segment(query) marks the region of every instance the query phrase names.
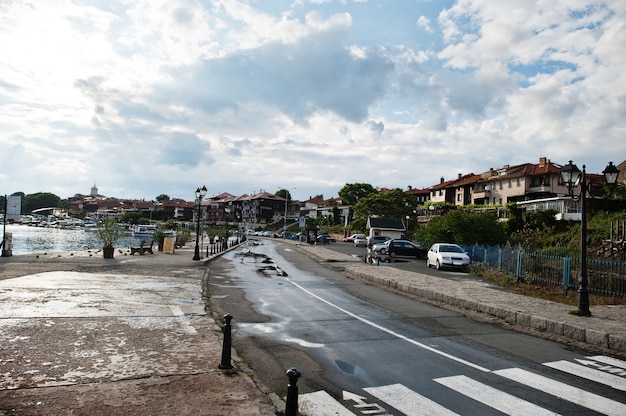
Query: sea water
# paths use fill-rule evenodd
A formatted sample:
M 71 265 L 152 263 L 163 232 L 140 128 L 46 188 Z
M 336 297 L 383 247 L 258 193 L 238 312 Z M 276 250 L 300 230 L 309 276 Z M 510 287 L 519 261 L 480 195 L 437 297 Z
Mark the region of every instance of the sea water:
M 102 248 L 93 230 L 89 231 L 81 228 L 75 229 L 50 228 L 22 225 L 10 224 L 6 224 L 6 233 L 12 233 L 12 240 L 13 244 L 12 255 L 18 255 L 40 253 L 51 253 L 70 252 L 90 250 L 98 250 Z M 148 236 L 134 237 L 130 234 L 117 243 L 116 247 L 120 248 L 134 246 L 139 246 L 141 240 L 149 240 Z M 0 239 L 2 238 L 3 226 L 4 225 L 0 224 Z

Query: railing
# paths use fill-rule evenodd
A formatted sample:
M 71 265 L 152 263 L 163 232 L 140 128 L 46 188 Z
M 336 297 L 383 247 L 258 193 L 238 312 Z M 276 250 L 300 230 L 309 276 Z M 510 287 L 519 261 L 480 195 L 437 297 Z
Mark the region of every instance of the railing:
M 472 260 L 492 269 L 496 269 L 516 278 L 517 281 L 528 280 L 563 286 L 565 290 L 577 289 L 580 272 L 580 259 L 525 251 L 522 247 L 508 247 L 468 245 L 462 246 Z M 587 259 L 588 288 L 590 292 L 610 296 L 626 297 L 626 263 L 621 262 Z

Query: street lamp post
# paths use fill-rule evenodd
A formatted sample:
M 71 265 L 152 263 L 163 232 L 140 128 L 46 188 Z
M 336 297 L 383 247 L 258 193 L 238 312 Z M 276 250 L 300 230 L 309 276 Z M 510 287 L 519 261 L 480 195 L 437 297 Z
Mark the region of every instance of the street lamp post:
M 569 196 L 573 198 L 581 200 L 581 252 L 580 256 L 581 260 L 581 273 L 580 285 L 578 291 L 578 309 L 575 313 L 582 316 L 590 316 L 587 269 L 587 251 L 586 242 L 587 234 L 586 201 L 588 189 L 588 184 L 586 180 L 586 166 L 583 165 L 582 173 L 570 159 L 568 164 L 561 169 L 562 180 L 568 189 Z M 611 187 L 616 183 L 620 171 L 613 165 L 613 161 L 609 163 L 603 172 L 606 183 Z M 579 185 L 581 189 L 578 197 L 574 196 L 573 188 Z
M 200 253 L 199 241 L 200 239 L 200 226 L 201 206 L 201 202 L 203 198 L 206 194 L 207 190 L 206 186 L 203 185 L 202 189 L 198 187 L 195 192 L 196 199 L 198 203 L 197 210 L 197 219 L 196 236 L 196 240 L 193 260 L 201 260 Z
M 285 208 L 283 224 L 283 239 L 286 239 L 287 219 L 287 210 L 289 199 L 290 194 L 289 190 L 293 190 L 297 188 L 291 188 L 289 189 L 285 189 Z

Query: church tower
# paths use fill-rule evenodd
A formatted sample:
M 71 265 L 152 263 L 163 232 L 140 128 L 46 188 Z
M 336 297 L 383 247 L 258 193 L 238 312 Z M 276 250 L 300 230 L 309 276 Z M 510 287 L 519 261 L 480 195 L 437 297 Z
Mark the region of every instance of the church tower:
M 91 188 L 90 195 L 93 199 L 94 198 L 98 196 L 98 189 L 95 183 L 94 184 Z

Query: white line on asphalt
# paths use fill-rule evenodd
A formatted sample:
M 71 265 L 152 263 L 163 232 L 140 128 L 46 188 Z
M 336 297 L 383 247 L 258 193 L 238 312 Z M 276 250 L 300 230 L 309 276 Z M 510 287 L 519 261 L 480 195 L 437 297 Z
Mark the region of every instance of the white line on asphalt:
M 417 393 L 401 384 L 393 384 L 384 386 L 363 388 L 364 390 L 380 400 L 408 415 L 415 416 L 427 415 L 430 416 L 453 416 L 457 414 L 435 402 Z
M 625 378 L 614 375 L 598 370 L 563 360 L 559 361 L 544 363 L 544 365 L 555 369 L 606 385 L 622 391 L 626 391 L 626 380 Z
M 466 376 L 460 375 L 461 376 L 444 377 L 433 380 L 447 387 L 497 410 L 508 415 L 515 416 L 526 416 L 530 415 L 537 416 L 554 416 L 558 414 L 499 390 L 472 379 Z
M 626 415 L 626 404 L 609 399 L 543 376 L 518 368 L 509 368 L 511 369 L 496 370 L 493 373 L 541 391 L 561 399 L 571 402 L 599 413 L 611 416 L 622 416 Z
M 355 415 L 343 406 L 325 391 L 321 390 L 319 391 L 300 395 L 298 401 L 299 407 L 299 411 L 304 414 L 318 416 L 353 416 Z
M 593 356 L 591 357 L 587 357 L 587 358 L 610 365 L 621 368 L 626 369 L 626 361 L 621 360 L 605 356 Z
M 296 283 L 292 279 L 287 279 L 288 282 L 304 292 L 326 304 L 370 326 L 380 330 L 400 339 L 410 343 L 418 347 L 455 361 L 481 371 L 486 372 L 490 372 L 490 370 L 478 365 L 439 350 L 412 339 L 406 336 L 391 330 L 353 313 L 315 294 L 307 289 Z

